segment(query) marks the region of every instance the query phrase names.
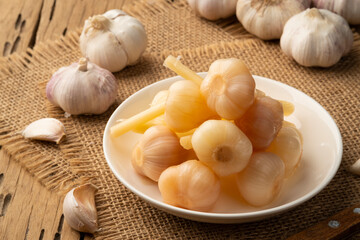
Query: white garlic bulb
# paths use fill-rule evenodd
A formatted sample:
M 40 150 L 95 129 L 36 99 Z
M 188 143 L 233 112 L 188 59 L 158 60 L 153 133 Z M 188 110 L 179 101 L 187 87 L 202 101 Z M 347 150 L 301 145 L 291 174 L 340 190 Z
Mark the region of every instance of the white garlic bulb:
M 288 19 L 294 15 L 303 11 L 310 6 L 311 0 L 238 0 L 236 10 L 236 15 L 238 19 L 243 26 L 247 31 L 264 40 L 276 39 L 280 38 L 285 24 Z
M 58 144 L 64 139 L 65 135 L 65 128 L 63 124 L 58 120 L 53 118 L 45 118 L 34 121 L 26 127 L 22 133 L 23 137 L 25 138 L 46 141 L 50 141 L 54 142 Z
M 97 212 L 95 202 L 95 194 L 97 189 L 94 185 L 90 184 L 86 184 L 77 187 L 73 189 L 67 193 L 64 199 L 63 206 L 63 210 L 65 221 L 74 229 L 78 231 L 82 232 L 95 233 L 98 229 L 97 216 Z
M 121 10 L 113 9 L 101 15 L 94 16 L 85 21 L 84 27 L 80 37 L 80 46 L 82 54 L 92 62 L 112 72 L 116 72 L 122 70 L 125 66 L 135 64 L 145 50 L 147 43 L 147 37 L 144 27 L 140 21 L 135 18 L 128 15 Z
M 353 42 L 353 34 L 346 20 L 340 16 L 327 10 L 312 8 L 298 14 L 289 19 L 284 28 L 284 31 L 280 41 L 281 49 L 289 56 L 301 65 L 309 67 L 310 66 L 330 67 L 338 62 L 342 56 L 346 55 L 351 50 Z
M 106 111 L 109 107 L 114 102 L 117 95 L 117 84 L 116 79 L 111 72 L 105 69 L 101 68 L 95 64 L 88 62 L 85 58 L 81 58 L 78 63 L 74 63 L 69 66 L 60 68 L 57 72 L 55 72 L 46 87 L 46 94 L 49 101 L 55 105 L 60 107 L 67 113 L 75 115 L 84 114 L 100 114 Z
M 199 15 L 209 20 L 216 20 L 229 17 L 235 14 L 236 10 L 236 6 L 237 0 L 187 0 L 191 8 Z
M 348 22 L 350 24 L 360 24 L 360 0 L 313 0 L 314 7 L 329 10 L 338 14 L 345 18 Z

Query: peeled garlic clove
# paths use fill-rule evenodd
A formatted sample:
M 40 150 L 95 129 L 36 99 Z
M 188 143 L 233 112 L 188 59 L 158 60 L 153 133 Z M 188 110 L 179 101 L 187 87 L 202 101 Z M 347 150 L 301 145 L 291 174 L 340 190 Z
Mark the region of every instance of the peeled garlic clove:
M 164 202 L 171 205 L 198 211 L 208 211 L 214 204 L 218 198 L 220 193 L 220 182 L 218 178 L 207 166 L 196 160 L 189 160 L 179 165 L 170 167 L 169 167 L 160 176 L 158 184 L 160 192 Z
M 350 24 L 360 24 L 360 0 L 313 0 L 313 3 L 314 7 L 322 9 L 326 9 L 338 14 L 345 18 L 348 22 Z
M 191 8 L 194 9 L 197 14 L 209 20 L 216 20 L 229 17 L 235 14 L 237 0 L 221 0 L 223 1 L 215 0 L 187 0 Z
M 354 164 L 350 166 L 349 171 L 357 175 L 360 175 L 360 159 L 358 160 L 354 163 Z
M 65 197 L 63 205 L 63 211 L 65 220 L 69 225 L 69 226 L 78 231 L 83 232 L 93 233 L 98 230 L 97 215 L 96 207 L 95 202 L 95 194 L 97 189 L 94 185 L 90 184 L 86 184 L 75 188 L 68 192 Z
M 60 107 L 67 113 L 75 115 L 84 114 L 100 114 L 105 112 L 115 100 L 118 88 L 116 79 L 111 72 L 87 61 L 85 58 L 80 58 L 79 63 L 75 63 L 69 66 L 61 68 L 52 76 L 46 87 L 46 94 L 49 101 L 55 105 Z
M 281 128 L 284 117 L 283 112 L 282 104 L 278 101 L 267 96 L 256 98 L 254 103 L 243 116 L 235 121 L 235 123 L 246 135 L 250 140 L 252 144 L 254 149 L 258 150 L 267 148 L 271 143 L 278 133 Z
M 54 142 L 58 144 L 65 138 L 65 128 L 63 124 L 58 120 L 53 118 L 44 118 L 35 121 L 30 124 L 23 130 L 22 134 L 24 138 L 39 140 L 46 141 L 50 141 Z
M 251 33 L 264 40 L 276 39 L 280 38 L 282 34 L 283 28 L 287 20 L 294 15 L 303 11 L 310 6 L 311 0 L 238 0 L 236 10 L 236 15 L 239 21 L 244 27 L 247 31 Z
M 101 15 L 94 16 L 85 21 L 84 27 L 80 37 L 80 46 L 82 54 L 87 57 L 91 61 L 100 66 L 112 72 L 116 72 L 122 70 L 125 66 L 136 64 L 142 54 L 145 50 L 147 43 L 147 37 L 144 27 L 140 21 L 135 18 L 128 15 L 121 10 L 113 9 Z
M 353 34 L 347 22 L 340 16 L 327 10 L 312 8 L 298 14 L 289 19 L 284 28 L 284 31 L 280 41 L 281 48 L 285 53 L 287 55 L 292 58 L 301 65 L 309 67 L 312 66 L 329 67 L 337 63 L 341 57 L 347 54 L 351 50 L 353 42 Z
M 250 204 L 254 206 L 262 206 L 266 205 L 270 203 L 277 197 L 280 192 L 282 185 L 283 185 L 285 168 L 283 161 L 276 155 L 272 153 L 266 152 L 258 152 L 253 154 L 246 168 L 241 172 L 237 174 L 237 185 L 240 192 L 244 199 Z
M 206 102 L 200 91 L 199 86 L 192 82 L 187 80 L 182 80 L 174 83 L 170 86 L 169 90 L 169 94 L 167 98 L 165 110 L 165 120 L 168 126 L 172 129 L 177 132 L 183 132 L 188 131 L 199 126 L 201 123 L 215 115 L 211 110 L 207 107 Z
M 181 146 L 178 138 L 175 133 L 171 131 L 168 127 L 164 126 L 154 126 L 146 130 L 144 134 L 141 138 L 139 142 L 133 150 L 132 155 L 132 165 L 137 172 L 142 175 L 146 176 L 154 181 L 158 181 L 160 174 L 167 168 L 171 166 L 180 164 L 185 160 L 186 154 L 185 150 Z
M 201 85 L 201 93 L 205 96 L 208 107 L 214 111 L 223 118 L 233 120 L 240 117 L 250 106 L 253 103 L 255 94 L 255 82 L 246 65 L 241 60 L 233 58 L 228 59 L 221 59 L 217 60 L 212 63 L 206 76 Z
M 194 133 L 191 140 L 193 148 L 200 161 L 208 166 L 219 176 L 226 176 L 240 171 L 244 169 L 248 163 L 249 160 L 252 153 L 252 146 L 250 141 L 247 137 L 234 123 L 224 120 L 208 120 L 201 125 Z
M 285 177 L 290 177 L 294 172 L 298 166 L 299 166 L 303 150 L 302 136 L 298 129 L 294 126 L 285 122 L 278 133 L 276 137 L 266 151 L 274 153 L 280 157 L 283 161 L 285 165 Z

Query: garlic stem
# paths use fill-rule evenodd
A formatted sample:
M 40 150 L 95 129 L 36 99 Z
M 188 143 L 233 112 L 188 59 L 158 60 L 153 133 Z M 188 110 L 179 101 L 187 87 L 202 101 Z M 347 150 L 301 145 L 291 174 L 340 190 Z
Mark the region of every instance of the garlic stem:
M 131 130 L 136 127 L 145 123 L 159 116 L 165 112 L 165 103 L 163 103 L 151 107 L 146 110 L 139 113 L 111 127 L 110 131 L 110 135 L 114 138 L 118 137 L 123 134 Z
M 110 23 L 110 20 L 104 16 L 102 15 L 97 15 L 90 18 L 90 20 L 91 26 L 95 29 L 102 30 L 107 29 Z
M 324 17 L 317 8 L 312 8 L 307 12 L 307 16 L 317 18 L 324 19 Z
M 87 59 L 85 58 L 80 58 L 78 65 L 78 70 L 84 72 L 88 71 L 87 70 Z
M 199 76 L 193 71 L 186 66 L 181 63 L 180 60 L 171 55 L 170 55 L 165 59 L 164 64 L 164 66 L 170 69 L 185 79 L 193 81 L 195 83 L 200 86 L 203 79 Z

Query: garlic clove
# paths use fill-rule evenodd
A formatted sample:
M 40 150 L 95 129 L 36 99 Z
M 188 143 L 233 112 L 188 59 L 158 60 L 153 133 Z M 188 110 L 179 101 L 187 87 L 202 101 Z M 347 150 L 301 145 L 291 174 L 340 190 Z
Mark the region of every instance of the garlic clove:
M 349 170 L 352 174 L 353 173 L 357 175 L 360 175 L 360 159 L 357 160 L 357 161 L 350 166 Z
M 249 160 L 252 153 L 252 144 L 246 135 L 233 123 L 226 120 L 209 120 L 206 121 L 196 129 L 191 139 L 192 146 L 199 160 L 208 166 L 219 176 L 226 176 L 240 171 L 244 169 L 248 163 Z
M 65 138 L 65 128 L 63 124 L 58 120 L 53 118 L 44 118 L 35 121 L 28 125 L 22 132 L 23 137 L 28 139 L 32 139 L 46 141 L 50 141 L 54 142 L 58 144 Z
M 279 39 L 283 31 L 283 28 L 287 20 L 294 15 L 303 11 L 310 6 L 311 0 L 243 0 L 238 0 L 236 10 L 236 15 L 239 21 L 247 31 L 264 40 Z
M 191 8 L 199 15 L 209 20 L 216 20 L 229 17 L 235 14 L 237 0 L 221 0 L 223 1 L 215 0 L 187 0 Z
M 208 211 L 214 205 L 218 198 L 220 193 L 220 182 L 218 178 L 207 166 L 196 160 L 189 160 L 179 165 L 170 167 L 168 167 L 160 176 L 158 184 L 159 189 L 164 202 L 171 205 L 198 211 Z
M 312 8 L 298 14 L 289 19 L 285 25 L 283 33 L 280 40 L 280 45 L 285 54 L 292 58 L 301 65 L 309 67 L 314 66 L 325 67 L 329 67 L 337 63 L 341 57 L 347 54 L 351 50 L 353 42 L 353 34 L 347 22 L 340 16 L 327 10 Z
M 97 212 L 95 202 L 95 194 L 97 190 L 97 187 L 91 184 L 84 184 L 73 189 L 66 194 L 63 204 L 63 211 L 65 220 L 69 225 L 69 226 L 78 231 L 82 232 L 95 233 L 98 229 L 97 216 Z
M 49 101 L 55 105 L 61 107 L 66 112 L 73 115 L 86 114 L 102 114 L 113 104 L 117 95 L 117 90 L 118 88 L 117 81 L 113 74 L 107 70 L 100 67 L 84 58 L 80 58 L 79 62 L 66 67 L 61 68 L 55 73 L 47 84 L 46 89 L 46 95 Z
M 283 161 L 276 155 L 272 153 L 266 152 L 255 152 L 252 156 L 247 167 L 241 172 L 237 174 L 236 179 L 238 188 L 241 194 L 246 201 L 250 204 L 258 207 L 267 205 L 271 203 L 279 194 L 282 187 L 284 181 L 284 177 L 285 167 Z

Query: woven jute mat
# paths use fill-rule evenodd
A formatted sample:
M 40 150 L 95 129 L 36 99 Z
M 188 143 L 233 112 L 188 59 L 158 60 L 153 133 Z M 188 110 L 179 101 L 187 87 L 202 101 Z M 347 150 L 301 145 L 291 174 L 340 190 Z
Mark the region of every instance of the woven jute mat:
M 356 33 L 353 50 L 334 67 L 326 69 L 301 67 L 283 54 L 277 42 L 265 42 L 255 39 L 238 39 L 224 30 L 224 25 L 217 23 L 208 23 L 195 17 L 182 1 L 175 1 L 174 6 L 166 2 L 150 9 L 153 15 L 169 12 L 175 14 L 188 14 L 188 19 L 183 22 L 203 22 L 200 29 L 192 28 L 190 23 L 179 33 L 192 32 L 203 32 L 198 36 L 189 33 L 187 40 L 189 44 L 192 38 L 196 44 L 190 45 L 178 42 L 173 43 L 169 38 L 157 46 L 155 38 L 149 38 L 151 44 L 139 63 L 115 74 L 119 84 L 118 96 L 115 103 L 106 113 L 96 116 L 76 116 L 66 117 L 62 110 L 50 104 L 45 97 L 45 86 L 54 71 L 79 59 L 80 55 L 78 44 L 79 32 L 72 33 L 58 41 L 40 45 L 34 50 L 29 50 L 21 55 L 14 55 L 2 60 L 0 71 L 0 112 L 0 145 L 45 185 L 55 191 L 61 192 L 81 182 L 90 181 L 100 188 L 96 195 L 96 201 L 99 217 L 100 232 L 95 234 L 96 239 L 229 239 L 249 238 L 256 239 L 283 239 L 351 205 L 360 201 L 359 177 L 352 175 L 346 170 L 360 155 L 360 135 L 359 131 L 360 117 L 360 87 L 360 38 Z M 241 58 L 248 66 L 253 74 L 270 78 L 291 85 L 312 97 L 328 110 L 340 129 L 343 139 L 344 149 L 341 167 L 332 182 L 314 198 L 287 213 L 254 223 L 222 225 L 195 222 L 176 217 L 156 209 L 144 202 L 124 187 L 115 177 L 106 163 L 102 148 L 102 137 L 107 120 L 119 104 L 136 91 L 149 84 L 174 75 L 174 73 L 162 66 L 164 60 L 169 54 L 182 56 L 183 62 L 196 71 L 207 71 L 210 64 L 218 58 L 236 57 Z M 63 122 L 67 130 L 67 140 L 60 145 L 26 140 L 19 134 L 28 123 L 43 117 L 54 117 Z M 147 32 L 152 26 L 153 35 L 162 34 L 169 36 L 165 28 L 161 31 L 150 23 L 145 22 Z M 229 38 L 220 38 L 206 42 L 206 34 L 216 31 Z M 145 17 L 148 4 L 144 2 L 128 11 L 136 14 L 136 10 L 142 9 Z M 173 34 L 174 42 L 177 35 Z M 227 25 L 226 29 L 233 28 Z

